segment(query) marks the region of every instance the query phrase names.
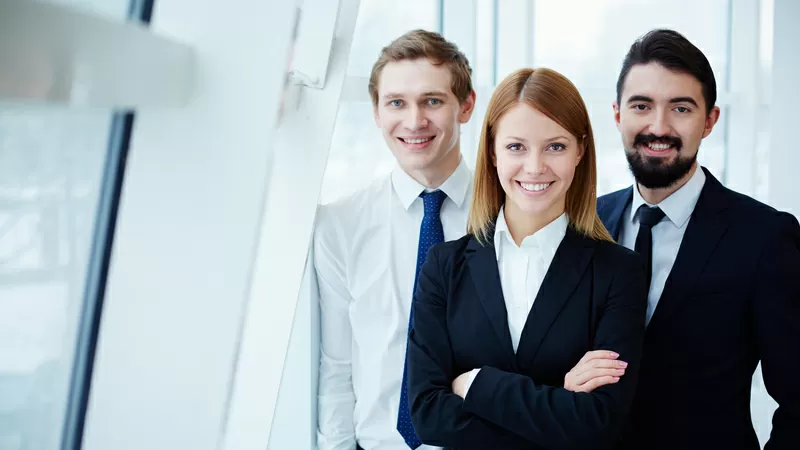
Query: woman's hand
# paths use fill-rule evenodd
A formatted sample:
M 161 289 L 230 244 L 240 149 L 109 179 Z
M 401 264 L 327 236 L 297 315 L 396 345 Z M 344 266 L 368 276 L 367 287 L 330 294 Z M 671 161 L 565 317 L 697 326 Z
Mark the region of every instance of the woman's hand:
M 452 389 L 453 393 L 461 397 L 462 399 L 466 397 L 467 389 L 467 385 L 469 381 L 472 371 L 469 371 L 462 374 L 455 379 L 452 383 Z
M 564 388 L 573 392 L 591 392 L 599 387 L 618 382 L 620 377 L 624 375 L 627 363 L 616 359 L 620 356 L 612 351 L 598 350 L 587 352 L 584 356 L 565 376 L 564 381 Z

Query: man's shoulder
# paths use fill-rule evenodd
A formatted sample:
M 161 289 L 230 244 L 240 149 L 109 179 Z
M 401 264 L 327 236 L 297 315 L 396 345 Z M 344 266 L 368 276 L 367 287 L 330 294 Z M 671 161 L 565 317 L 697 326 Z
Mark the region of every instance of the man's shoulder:
M 350 222 L 357 223 L 359 219 L 360 214 L 366 211 L 371 211 L 377 204 L 383 200 L 383 195 L 387 187 L 391 188 L 390 181 L 390 176 L 385 175 L 371 181 L 367 184 L 350 193 L 325 204 L 320 204 L 318 210 L 317 226 L 327 226 L 333 223 L 345 223 Z
M 784 226 L 793 226 L 797 224 L 796 218 L 791 214 L 787 212 L 781 211 L 767 204 L 753 198 L 745 194 L 740 193 L 724 187 L 724 194 L 729 197 L 729 203 L 731 210 L 731 215 L 734 220 L 765 232 L 773 231 Z
M 631 196 L 632 192 L 632 188 L 630 186 L 599 197 L 597 199 L 596 209 L 601 219 L 606 223 L 609 218 L 623 203 L 627 203 Z
M 610 205 L 615 205 L 619 202 L 624 200 L 631 192 L 631 186 L 629 186 L 624 188 L 601 196 L 597 198 L 597 202 L 598 208 L 602 206 L 603 207 Z

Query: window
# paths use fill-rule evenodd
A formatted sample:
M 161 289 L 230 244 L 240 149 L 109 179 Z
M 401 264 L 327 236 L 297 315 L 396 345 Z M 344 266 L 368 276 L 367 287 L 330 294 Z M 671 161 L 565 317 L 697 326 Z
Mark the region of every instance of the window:
M 533 15 L 533 66 L 553 68 L 564 74 L 578 87 L 588 107 L 594 132 L 598 158 L 598 194 L 604 194 L 630 185 L 631 180 L 623 154 L 621 140 L 613 120 L 611 105 L 616 96 L 615 87 L 621 65 L 628 48 L 635 39 L 653 28 L 668 27 L 683 33 L 706 54 L 716 75 L 721 106 L 724 114 L 727 85 L 728 62 L 729 0 L 715 0 L 700 2 L 692 0 L 681 0 L 669 2 L 628 0 L 611 2 L 589 2 L 578 0 L 536 0 Z M 726 122 L 722 119 L 710 136 L 704 140 L 697 159 L 719 177 L 723 177 L 725 153 Z M 571 14 L 580 9 L 582 14 Z M 684 13 L 691 8 L 692 14 Z
M 362 99 L 356 102 L 343 102 L 339 108 L 319 202 L 327 203 L 350 193 L 364 185 L 365 181 L 390 171 L 394 163 L 394 159 L 373 119 L 371 105 L 367 92 L 367 82 L 372 67 L 382 48 L 407 31 L 418 28 L 435 31 L 440 29 L 440 3 L 432 0 L 416 0 L 403 3 L 386 0 L 362 0 L 360 6 L 348 66 L 348 76 L 360 81 L 354 85 Z
M 121 155 L 127 145 L 127 134 L 132 118 L 130 114 L 115 114 L 105 110 L 68 110 L 23 103 L 0 103 L 0 450 L 70 448 L 75 442 L 73 432 L 81 430 L 94 335 L 92 323 L 96 317 L 103 287 L 101 281 L 116 202 L 113 198 Z M 59 84 L 46 52 L 29 55 L 30 68 L 44 68 L 39 77 L 5 79 L 5 86 L 18 89 L 24 98 L 48 98 L 53 90 L 71 88 Z M 147 12 L 124 0 L 104 1 L 77 1 L 75 6 L 102 16 L 122 19 L 133 13 Z

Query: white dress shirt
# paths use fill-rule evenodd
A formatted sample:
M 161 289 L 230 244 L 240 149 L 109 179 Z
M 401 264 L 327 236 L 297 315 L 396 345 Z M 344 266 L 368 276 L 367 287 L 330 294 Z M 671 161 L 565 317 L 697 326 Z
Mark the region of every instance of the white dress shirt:
M 504 208 L 501 208 L 495 226 L 494 243 L 503 295 L 506 306 L 508 325 L 514 351 L 517 351 L 522 332 L 534 302 L 558 248 L 566 234 L 568 223 L 566 212 L 535 233 L 524 238 L 519 246 L 514 242 L 504 216 Z M 471 371 L 465 390 L 467 393 L 480 368 Z
M 314 260 L 320 292 L 321 332 L 321 353 L 318 404 L 318 449 L 354 450 L 357 441 L 366 450 L 409 450 L 396 428 L 407 341 L 409 316 L 412 301 L 420 226 L 424 214 L 423 201 L 419 196 L 426 188 L 397 167 L 392 173 L 353 195 L 335 203 L 320 208 L 314 241 Z M 472 188 L 472 174 L 462 159 L 456 171 L 438 188 L 447 194 L 440 212 L 445 240 L 458 239 L 465 234 Z M 420 449 L 436 448 L 423 445 Z
M 665 214 L 665 218 L 660 222 L 652 227 L 653 246 L 652 251 L 652 275 L 648 298 L 646 317 L 646 323 L 649 324 L 663 291 L 667 279 L 675 261 L 691 215 L 696 205 L 704 185 L 706 178 L 702 168 L 698 165 L 692 177 L 679 189 L 657 205 L 651 205 L 644 200 L 638 190 L 638 186 L 634 183 L 632 203 L 623 214 L 623 224 L 619 241 L 623 245 L 630 249 L 634 249 L 639 227 L 639 221 L 636 213 L 639 207 L 643 204 L 660 207 Z

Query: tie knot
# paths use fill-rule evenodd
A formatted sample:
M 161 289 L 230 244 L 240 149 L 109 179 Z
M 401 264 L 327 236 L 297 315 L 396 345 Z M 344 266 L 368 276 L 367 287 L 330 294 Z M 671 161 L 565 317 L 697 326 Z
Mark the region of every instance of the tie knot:
M 655 225 L 661 221 L 665 217 L 665 213 L 658 207 L 650 207 L 646 205 L 641 205 L 638 211 L 639 223 L 644 226 L 651 227 Z
M 440 190 L 429 192 L 425 192 L 420 195 L 422 197 L 424 204 L 424 212 L 425 216 L 433 215 L 438 216 L 440 212 L 442 205 L 444 201 L 447 196 L 444 192 Z

